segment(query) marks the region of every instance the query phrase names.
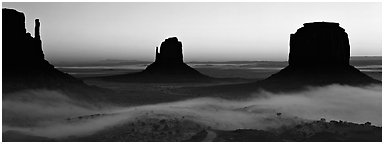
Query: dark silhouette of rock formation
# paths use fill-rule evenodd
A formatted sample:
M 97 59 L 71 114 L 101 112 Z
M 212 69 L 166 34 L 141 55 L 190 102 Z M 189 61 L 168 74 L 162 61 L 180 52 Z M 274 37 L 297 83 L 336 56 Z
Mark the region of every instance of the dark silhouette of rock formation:
M 349 65 L 350 51 L 349 41 L 348 36 L 344 29 L 340 27 L 338 23 L 318 22 L 312 23 L 305 23 L 303 27 L 297 30 L 296 34 L 291 34 L 290 39 L 289 65 L 295 67 L 332 67 L 345 66 Z
M 156 53 L 155 62 L 148 66 L 143 72 L 144 73 L 152 74 L 169 75 L 178 75 L 197 76 L 201 76 L 203 75 L 183 62 L 182 45 L 182 44 L 176 37 L 172 37 L 167 39 L 163 42 L 162 43 L 160 47 L 160 54 L 158 51 L 158 47 L 156 47 Z
M 263 80 L 250 83 L 215 86 L 211 86 L 200 88 L 181 89 L 181 91 L 185 91 L 202 95 L 207 94 L 219 93 L 233 97 L 234 94 L 239 95 L 252 93 L 261 89 L 273 92 L 283 92 L 303 90 L 309 86 L 323 86 L 333 84 L 340 84 L 345 85 L 360 86 L 372 84 L 379 84 L 382 82 L 368 76 L 349 64 L 350 52 L 350 48 L 348 36 L 344 29 L 340 27 L 338 23 L 320 22 L 316 22 L 312 23 L 307 23 L 294 34 L 291 34 L 290 44 L 289 65 L 280 71 Z
M 350 48 L 348 36 L 344 29 L 340 27 L 338 23 L 320 22 L 314 22 L 312 23 L 307 23 L 294 34 L 291 34 L 290 44 L 289 65 L 285 68 L 263 81 L 263 83 L 270 84 L 276 83 L 283 84 L 288 84 L 292 86 L 303 85 L 323 85 L 336 83 L 338 84 L 361 85 L 373 83 L 380 83 L 380 81 L 371 78 L 349 64 L 350 52 Z
M 211 79 L 211 78 L 202 74 L 196 70 L 192 68 L 183 62 L 182 43 L 175 37 L 171 37 L 162 42 L 160 48 L 160 53 L 158 47 L 156 47 L 156 53 L 155 62 L 149 65 L 146 69 L 141 72 L 114 76 L 104 77 L 101 79 L 108 80 L 116 81 L 133 82 L 198 82 L 207 81 Z
M 165 41 L 161 43 L 160 50 L 160 54 L 158 51 L 158 47 L 156 47 L 156 53 L 155 62 L 160 63 L 171 63 L 169 64 L 178 63 L 184 63 L 183 60 L 182 48 L 182 44 L 176 37 L 172 37 L 165 40 Z
M 34 89 L 56 89 L 72 91 L 75 90 L 79 90 L 83 92 L 90 89 L 93 91 L 98 91 L 94 87 L 88 86 L 80 80 L 58 70 L 45 59 L 42 49 L 42 43 L 40 35 L 40 23 L 39 19 L 35 19 L 35 36 L 33 37 L 25 30 L 25 17 L 23 13 L 12 9 L 2 8 L 2 14 L 3 20 L 2 24 L 3 34 L 3 49 L 3 93 L 7 93 L 21 90 Z

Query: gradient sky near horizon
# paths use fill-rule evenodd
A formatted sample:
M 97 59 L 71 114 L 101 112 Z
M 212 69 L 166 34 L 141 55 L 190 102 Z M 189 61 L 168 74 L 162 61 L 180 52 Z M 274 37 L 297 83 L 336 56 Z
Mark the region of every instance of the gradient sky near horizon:
M 381 8 L 381 3 L 263 3 L 259 2 L 247 3 L 135 3 L 131 2 L 121 3 L 102 3 L 98 2 L 90 3 L 22 3 L 18 3 L 2 2 L 3 8 L 14 8 L 23 12 L 26 16 L 27 31 L 34 35 L 34 19 L 39 18 L 41 22 L 41 32 L 43 43 L 43 48 L 46 58 L 51 62 L 61 62 L 94 61 L 108 59 L 141 60 L 154 61 L 155 50 L 166 38 L 176 36 L 183 44 L 184 61 L 221 61 L 244 60 L 271 60 L 284 61 L 288 60 L 290 34 L 295 33 L 305 22 L 322 21 L 337 22 L 345 29 L 349 36 L 351 48 L 351 55 L 368 56 L 381 56 L 382 33 Z

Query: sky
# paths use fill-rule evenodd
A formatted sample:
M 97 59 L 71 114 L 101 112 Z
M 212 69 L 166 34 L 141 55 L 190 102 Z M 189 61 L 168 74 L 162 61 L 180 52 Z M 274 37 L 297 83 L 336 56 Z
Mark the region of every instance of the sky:
M 177 37 L 183 44 L 184 61 L 218 61 L 261 60 L 284 61 L 288 60 L 290 34 L 295 33 L 304 23 L 318 21 L 337 22 L 348 34 L 350 42 L 352 56 L 381 56 L 382 32 L 381 3 L 296 3 L 266 3 L 259 2 L 237 3 L 136 3 L 132 2 L 118 3 L 105 3 L 101 2 L 87 3 L 41 3 L 11 3 L 3 2 L 1 7 L 14 8 L 23 12 L 26 16 L 27 31 L 34 35 L 34 19 L 39 18 L 41 23 L 41 34 L 45 56 L 50 62 L 75 62 L 96 61 L 108 59 L 153 61 L 156 47 L 168 37 Z

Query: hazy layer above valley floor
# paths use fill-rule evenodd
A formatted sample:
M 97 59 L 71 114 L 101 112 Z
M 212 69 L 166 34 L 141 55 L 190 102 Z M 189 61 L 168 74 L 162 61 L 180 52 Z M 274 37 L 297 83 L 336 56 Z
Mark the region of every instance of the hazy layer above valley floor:
M 205 62 L 187 62 L 187 64 L 196 69 L 202 73 L 209 76 L 223 78 L 229 77 L 233 77 L 251 79 L 264 79 L 272 74 L 277 72 L 289 64 L 287 61 L 229 61 L 217 62 L 207 61 Z M 76 77 L 86 77 L 103 76 L 121 74 L 141 71 L 146 68 L 146 66 L 150 64 L 150 62 L 143 61 L 125 60 L 114 60 L 110 59 L 106 60 L 94 62 L 72 63 L 66 62 L 56 63 L 55 67 L 62 71 L 66 72 Z M 352 56 L 350 62 L 352 66 L 354 66 L 364 73 L 378 80 L 382 80 L 381 73 L 382 71 L 381 56 Z

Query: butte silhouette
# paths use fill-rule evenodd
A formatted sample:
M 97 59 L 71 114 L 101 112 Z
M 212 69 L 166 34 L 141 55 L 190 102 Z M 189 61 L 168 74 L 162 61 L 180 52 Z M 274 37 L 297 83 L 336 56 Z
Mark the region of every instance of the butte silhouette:
M 211 80 L 211 78 L 207 76 L 202 74 L 196 70 L 184 63 L 183 58 L 182 47 L 182 43 L 175 37 L 171 37 L 162 42 L 160 46 L 160 53 L 158 46 L 156 49 L 155 62 L 146 67 L 146 69 L 140 72 L 106 77 L 101 77 L 101 79 L 105 80 L 125 82 L 159 82 L 163 83 L 174 82 L 205 82 Z
M 303 27 L 297 30 L 296 34 L 291 34 L 290 38 L 290 42 L 289 65 L 277 73 L 262 81 L 264 85 L 274 84 L 289 85 L 295 87 L 310 85 L 315 86 L 333 84 L 358 85 L 364 85 L 374 83 L 379 83 L 381 82 L 368 76 L 349 64 L 350 54 L 350 48 L 348 36 L 344 29 L 340 27 L 338 23 L 322 22 L 314 22 L 312 23 L 305 23 Z
M 340 27 L 338 23 L 322 22 L 314 22 L 312 23 L 305 23 L 303 27 L 297 30 L 296 34 L 291 34 L 290 39 L 289 65 L 277 73 L 272 75 L 266 79 L 256 83 L 261 87 L 270 91 L 291 90 L 301 89 L 308 86 L 322 86 L 332 84 L 337 84 L 357 86 L 371 84 L 378 84 L 382 82 L 368 76 L 349 64 L 350 54 L 350 48 L 348 36 L 344 29 Z
M 25 17 L 23 13 L 12 9 L 3 8 L 2 11 L 3 22 L 2 20 L 3 38 L 3 55 L 3 93 L 8 93 L 21 90 L 34 89 L 40 89 L 59 90 L 63 92 L 67 92 L 80 95 L 78 98 L 86 98 L 93 99 L 97 95 L 89 93 L 98 92 L 103 92 L 106 90 L 87 85 L 82 81 L 58 70 L 46 60 L 45 60 L 42 48 L 42 43 L 40 33 L 40 23 L 39 19 L 35 19 L 35 36 L 33 37 L 25 30 Z
M 242 84 L 237 84 L 218 86 L 211 86 L 199 89 L 197 88 L 189 91 L 202 91 L 199 93 L 220 93 L 227 94 L 234 93 L 238 94 L 240 92 L 247 93 L 257 91 L 261 89 L 273 92 L 282 92 L 302 90 L 309 86 L 323 86 L 332 84 L 336 84 L 358 86 L 373 84 L 379 84 L 382 82 L 368 76 L 349 64 L 350 54 L 350 48 L 348 36 L 344 29 L 340 27 L 338 23 L 322 22 L 315 22 L 311 23 L 305 23 L 303 27 L 297 30 L 296 34 L 291 34 L 290 39 L 289 65 L 280 71 L 263 80 L 255 82 Z

